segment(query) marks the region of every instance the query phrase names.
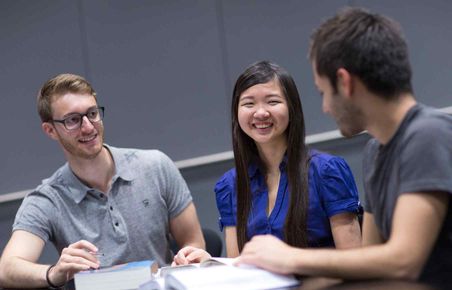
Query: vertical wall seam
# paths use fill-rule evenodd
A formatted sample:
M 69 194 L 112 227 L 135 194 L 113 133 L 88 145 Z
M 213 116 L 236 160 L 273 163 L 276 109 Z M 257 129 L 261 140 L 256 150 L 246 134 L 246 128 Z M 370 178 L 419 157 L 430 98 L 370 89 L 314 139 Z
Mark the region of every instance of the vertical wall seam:
M 87 80 L 91 82 L 92 80 L 89 52 L 88 45 L 88 39 L 86 25 L 86 20 L 84 8 L 83 4 L 83 0 L 77 0 L 76 3 L 77 3 L 78 17 L 78 23 L 80 34 L 80 39 L 82 59 L 84 71 L 84 76 Z
M 218 31 L 220 50 L 222 66 L 223 70 L 224 80 L 225 91 L 228 97 L 232 92 L 230 88 L 232 86 L 230 74 L 229 63 L 229 57 L 227 49 L 227 44 L 225 28 L 224 19 L 224 12 L 223 7 L 222 0 L 216 0 L 216 14 Z M 228 101 L 225 103 L 229 103 Z

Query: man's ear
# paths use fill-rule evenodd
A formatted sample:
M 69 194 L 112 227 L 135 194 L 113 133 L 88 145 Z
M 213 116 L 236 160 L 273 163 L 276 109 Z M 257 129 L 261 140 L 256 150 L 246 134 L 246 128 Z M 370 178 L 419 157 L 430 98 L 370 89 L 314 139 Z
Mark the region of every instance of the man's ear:
M 52 123 L 48 122 L 43 122 L 41 125 L 42 129 L 46 135 L 55 140 L 58 140 L 58 135 L 56 131 L 56 129 Z
M 350 98 L 353 94 L 354 90 L 353 83 L 353 78 L 349 72 L 344 68 L 339 68 L 336 73 L 337 81 L 337 88 L 340 93 L 346 98 Z

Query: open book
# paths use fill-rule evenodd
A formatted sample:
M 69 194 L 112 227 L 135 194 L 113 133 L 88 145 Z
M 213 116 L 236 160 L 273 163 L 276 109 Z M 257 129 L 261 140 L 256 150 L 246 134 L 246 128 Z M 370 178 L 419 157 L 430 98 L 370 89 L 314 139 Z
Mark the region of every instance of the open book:
M 258 268 L 250 266 L 243 266 L 237 267 L 232 265 L 235 259 L 221 258 L 212 258 L 200 264 L 195 264 L 170 268 L 162 268 L 160 278 L 148 282 L 140 286 L 139 290 L 156 290 L 160 289 L 171 290 L 208 290 L 212 289 L 217 290 L 228 290 L 232 289 L 237 290 L 250 290 L 271 289 L 298 286 L 299 282 L 294 276 L 277 274 Z
M 142 261 L 132 262 L 94 270 L 82 271 L 74 275 L 75 288 L 78 290 L 115 290 L 134 289 L 138 289 L 139 285 L 151 279 L 158 270 L 158 264 L 154 261 L 146 260 Z

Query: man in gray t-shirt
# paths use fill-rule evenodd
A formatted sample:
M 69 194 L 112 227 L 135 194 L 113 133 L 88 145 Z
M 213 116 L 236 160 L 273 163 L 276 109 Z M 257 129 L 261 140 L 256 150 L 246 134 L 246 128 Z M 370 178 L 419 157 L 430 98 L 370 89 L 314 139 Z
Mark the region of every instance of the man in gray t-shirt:
M 419 280 L 450 287 L 452 268 L 452 218 L 450 204 L 452 189 L 452 118 L 416 103 L 411 83 L 411 69 L 408 56 L 408 48 L 397 23 L 386 17 L 357 8 L 347 8 L 326 21 L 313 33 L 310 53 L 315 83 L 322 97 L 324 112 L 333 116 L 342 134 L 348 138 L 365 130 L 373 137 L 366 150 L 364 159 L 365 209 L 362 230 L 362 248 L 346 250 L 313 250 L 292 248 L 270 237 L 256 237 L 244 247 L 239 263 L 247 263 L 283 273 L 326 276 L 349 279 L 400 279 Z
M 54 287 L 62 285 L 78 271 L 145 259 L 154 259 L 161 265 L 169 264 L 173 259 L 168 244 L 170 234 L 180 246 L 205 247 L 195 208 L 188 187 L 172 161 L 160 151 L 116 148 L 103 143 L 103 107 L 98 106 L 95 92 L 89 83 L 79 75 L 63 74 L 51 79 L 44 84 L 38 96 L 38 108 L 44 132 L 51 138 L 59 142 L 68 161 L 25 198 L 17 213 L 13 228 L 13 234 L 3 253 L 0 265 L 0 276 L 3 287 Z M 47 240 L 52 242 L 60 253 L 60 258 L 54 266 L 36 264 Z
M 365 212 L 372 215 L 383 241 L 388 242 L 391 238 L 391 233 L 394 229 L 394 219 L 399 198 L 406 194 L 418 194 L 422 199 L 422 194 L 431 194 L 435 196 L 435 192 L 450 192 L 452 188 L 452 142 L 450 142 L 452 135 L 452 117 L 441 113 L 431 108 L 418 104 L 410 108 L 390 141 L 385 144 L 379 143 L 377 139 L 370 140 L 366 147 L 363 172 L 365 181 L 365 199 L 364 206 Z M 448 205 L 442 228 L 441 226 L 430 255 L 419 276 L 419 280 L 433 284 L 444 285 L 450 285 L 452 281 L 448 273 L 452 273 L 452 208 Z M 410 241 L 410 243 L 422 243 L 423 239 Z

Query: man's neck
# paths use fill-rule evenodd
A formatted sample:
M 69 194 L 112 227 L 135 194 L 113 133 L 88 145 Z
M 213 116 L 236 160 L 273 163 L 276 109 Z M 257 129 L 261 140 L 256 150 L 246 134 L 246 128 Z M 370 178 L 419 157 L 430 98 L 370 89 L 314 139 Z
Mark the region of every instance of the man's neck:
M 370 102 L 373 104 L 367 104 L 368 111 L 366 112 L 367 126 L 367 130 L 369 134 L 376 138 L 380 143 L 384 145 L 388 143 L 394 135 L 408 112 L 416 103 L 416 102 L 412 94 L 405 94 L 398 97 L 397 100 L 387 101 L 383 100 L 380 98 L 375 98 Z
M 93 159 L 85 159 L 69 160 L 69 165 L 74 174 L 86 185 L 93 188 L 97 189 L 106 194 L 109 192 L 112 178 L 115 173 L 115 167 L 113 159 L 109 151 L 106 147 L 103 147 L 101 152 Z

